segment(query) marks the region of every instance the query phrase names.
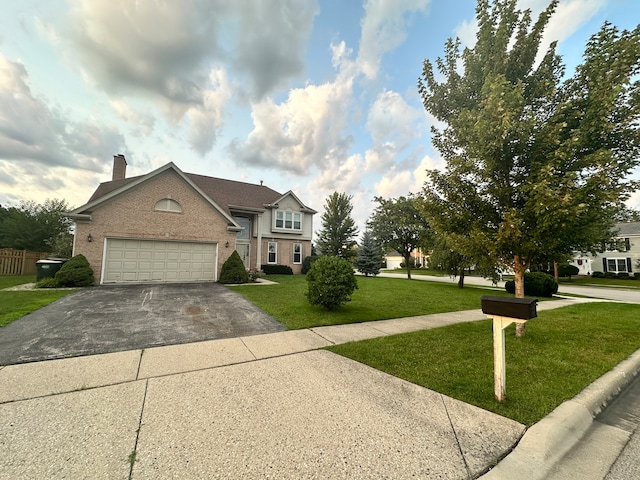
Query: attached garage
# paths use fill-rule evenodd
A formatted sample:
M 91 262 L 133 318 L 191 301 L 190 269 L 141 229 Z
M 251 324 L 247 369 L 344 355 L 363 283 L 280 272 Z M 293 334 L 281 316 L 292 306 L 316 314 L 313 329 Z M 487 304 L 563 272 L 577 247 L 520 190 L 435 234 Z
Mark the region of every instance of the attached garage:
M 217 252 L 217 243 L 209 243 L 183 242 L 134 239 L 120 239 L 106 238 L 103 266 L 102 283 L 121 283 L 207 281 L 216 281 Z

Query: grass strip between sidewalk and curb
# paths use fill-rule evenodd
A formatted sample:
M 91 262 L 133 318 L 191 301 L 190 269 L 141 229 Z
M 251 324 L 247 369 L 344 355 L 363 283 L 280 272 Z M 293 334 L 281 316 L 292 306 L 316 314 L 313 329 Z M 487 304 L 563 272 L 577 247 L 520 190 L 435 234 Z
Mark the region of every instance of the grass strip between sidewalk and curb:
M 564 401 L 572 398 L 590 384 L 640 348 L 640 305 L 613 303 L 589 303 L 540 312 L 538 317 L 528 322 L 525 337 L 516 339 L 513 325 L 506 330 L 506 402 L 498 403 L 494 396 L 492 321 L 486 320 L 338 345 L 326 349 L 395 376 L 531 426 L 544 417 Z

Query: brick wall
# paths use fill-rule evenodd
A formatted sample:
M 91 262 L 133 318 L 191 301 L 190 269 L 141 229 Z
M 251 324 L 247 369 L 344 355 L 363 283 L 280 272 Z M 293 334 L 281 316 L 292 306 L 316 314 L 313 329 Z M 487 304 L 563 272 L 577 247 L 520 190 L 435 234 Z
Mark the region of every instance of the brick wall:
M 295 239 L 270 238 L 268 237 L 263 238 L 262 253 L 262 265 L 268 265 L 268 243 L 273 241 L 277 242 L 277 264 L 291 266 L 294 274 L 300 274 L 302 269 L 302 264 L 293 264 L 293 243 L 302 243 L 302 260 L 311 254 L 311 242 L 307 240 Z
M 76 228 L 75 254 L 84 254 L 94 270 L 96 282 L 100 284 L 105 241 L 107 237 L 186 241 L 219 242 L 218 274 L 222 264 L 231 254 L 235 245 L 235 233 L 227 231 L 227 220 L 186 183 L 174 171 L 166 171 L 116 197 L 109 200 L 95 209 L 91 214 L 93 219 L 88 223 L 78 222 Z M 168 197 L 179 203 L 183 209 L 181 213 L 155 211 L 154 207 L 157 201 Z M 90 233 L 94 241 L 88 242 L 87 237 Z M 224 247 L 226 240 L 230 245 L 228 249 Z

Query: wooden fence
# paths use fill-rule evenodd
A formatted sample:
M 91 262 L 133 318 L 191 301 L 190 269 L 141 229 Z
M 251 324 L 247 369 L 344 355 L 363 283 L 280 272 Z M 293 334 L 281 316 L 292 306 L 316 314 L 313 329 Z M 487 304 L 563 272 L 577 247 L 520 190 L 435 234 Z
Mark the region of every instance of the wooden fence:
M 43 252 L 35 252 L 24 250 L 0 249 L 0 275 L 37 275 L 36 262 L 41 259 L 45 258 L 50 254 Z

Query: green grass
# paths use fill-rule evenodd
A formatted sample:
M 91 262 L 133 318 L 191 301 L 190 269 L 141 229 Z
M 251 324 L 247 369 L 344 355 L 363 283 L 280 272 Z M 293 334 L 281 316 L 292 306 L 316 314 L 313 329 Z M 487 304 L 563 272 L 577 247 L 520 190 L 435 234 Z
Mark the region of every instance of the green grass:
M 485 294 L 510 296 L 503 290 L 494 290 L 471 286 L 459 289 L 453 284 L 416 280 L 376 277 L 357 277 L 359 288 L 354 294 L 351 301 L 334 311 L 328 311 L 321 307 L 310 305 L 304 294 L 308 286 L 304 275 L 272 275 L 267 278 L 280 283 L 277 285 L 247 285 L 230 287 L 284 324 L 290 329 L 296 329 L 387 319 L 480 308 L 480 297 Z
M 32 290 L 30 291 L 0 291 L 0 327 L 6 326 L 13 321 L 25 315 L 41 308 L 73 292 L 75 290 Z
M 589 384 L 640 348 L 640 305 L 605 303 L 573 305 L 555 310 L 539 312 L 539 317 L 527 323 L 527 332 L 525 338 L 516 338 L 513 325 L 506 330 L 506 402 L 498 403 L 494 396 L 492 321 L 487 320 L 404 334 L 335 346 L 327 349 L 398 377 L 529 425 L 539 421 L 562 402 L 575 396 Z
M 0 277 L 0 290 L 11 287 L 28 283 L 33 283 L 37 280 L 35 275 L 4 275 Z

